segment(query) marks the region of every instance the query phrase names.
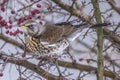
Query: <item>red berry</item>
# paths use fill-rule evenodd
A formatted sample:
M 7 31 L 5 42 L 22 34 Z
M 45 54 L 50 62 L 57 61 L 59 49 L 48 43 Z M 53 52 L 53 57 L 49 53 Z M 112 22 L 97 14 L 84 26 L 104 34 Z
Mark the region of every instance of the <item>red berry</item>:
M 4 17 L 0 16 L 0 20 L 2 20 L 2 18 Z
M 3 6 L 1 6 L 1 10 L 4 12 L 5 11 L 5 7 Z
M 32 16 L 30 14 L 28 17 L 27 15 L 27 20 L 33 19 L 32 18 Z
M 12 27 L 12 25 L 9 25 L 10 30 Z
M 39 4 L 35 5 L 39 8 L 41 8 L 41 4 Z
M 79 61 L 83 61 L 85 59 L 81 58 L 80 57 Z
M 42 18 L 40 17 L 42 16 L 37 16 L 38 19 Z
M 15 32 L 11 34 L 14 36 L 16 36 L 17 33 Z
M 21 18 L 19 18 L 18 21 L 21 22 Z
M 23 31 L 19 31 L 20 34 L 23 34 Z
M 35 12 L 33 11 L 30 12 L 32 13 L 30 14 L 35 15 Z
M 13 10 L 11 10 L 11 14 L 15 14 L 15 11 Z
M 26 17 L 22 18 L 24 19 L 23 22 L 28 19 Z
M 12 24 L 12 20 L 7 21 L 11 24 Z
M 18 21 L 19 24 L 24 22 L 25 20 L 25 18 L 19 18 Z
M 3 75 L 2 71 L 1 73 L 0 71 L 0 77 L 4 76 Z
M 7 26 L 7 22 L 6 23 L 5 21 L 4 26 Z
M 7 35 L 9 32 L 9 30 L 7 30 L 6 33 Z
M 1 20 L 0 23 L 1 21 L 2 26 L 4 26 L 5 20 Z
M 7 22 L 5 20 L 1 20 L 0 22 L 2 26 L 7 26 Z
M 40 21 L 39 24 L 43 25 L 43 23 L 44 22 Z
M 37 9 L 35 9 L 31 11 L 32 16 L 33 15 L 38 14 L 41 12 Z
M 8 29 L 9 27 L 10 26 L 6 25 L 5 28 Z
M 12 37 L 13 33 L 13 32 L 9 32 L 9 33 Z
M 38 13 L 39 15 L 40 11 L 36 9 L 34 10 L 37 15 Z
M 18 29 L 14 32 L 19 33 L 21 31 Z

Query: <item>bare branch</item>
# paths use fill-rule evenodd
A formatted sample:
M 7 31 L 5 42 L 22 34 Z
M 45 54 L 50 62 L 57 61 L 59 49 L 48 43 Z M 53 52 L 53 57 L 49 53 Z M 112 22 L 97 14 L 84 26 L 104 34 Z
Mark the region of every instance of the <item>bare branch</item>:
M 115 11 L 119 14 L 120 14 L 120 7 L 116 4 L 114 0 L 107 0 L 108 2 Z

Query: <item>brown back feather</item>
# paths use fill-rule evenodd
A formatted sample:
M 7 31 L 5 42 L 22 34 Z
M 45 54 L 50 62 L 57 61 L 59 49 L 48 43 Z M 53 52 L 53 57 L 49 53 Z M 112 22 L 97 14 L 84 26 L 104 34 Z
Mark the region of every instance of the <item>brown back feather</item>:
M 76 30 L 78 29 L 72 26 L 58 26 L 57 24 L 57 26 L 54 24 L 48 23 L 46 24 L 45 25 L 46 28 L 45 31 L 42 32 L 40 38 L 41 41 L 53 43 L 54 42 L 56 42 L 62 39 L 62 37 L 67 36 L 71 34 Z
M 63 28 L 59 26 L 57 28 L 56 25 L 52 24 L 46 24 L 45 27 L 46 27 L 45 32 L 44 30 L 41 34 L 41 38 L 40 36 L 41 41 L 50 42 L 55 42 L 60 40 L 63 34 Z

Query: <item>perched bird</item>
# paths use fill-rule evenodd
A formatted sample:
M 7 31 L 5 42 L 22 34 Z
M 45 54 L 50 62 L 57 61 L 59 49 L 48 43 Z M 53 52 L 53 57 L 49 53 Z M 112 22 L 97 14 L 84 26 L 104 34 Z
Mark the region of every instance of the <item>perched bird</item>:
M 81 27 L 77 27 L 70 25 L 63 25 L 55 24 L 48 22 L 44 25 L 43 26 L 36 22 L 32 20 L 28 21 L 23 24 L 22 25 L 23 31 L 24 29 L 25 37 L 24 35 L 25 39 L 26 45 L 28 49 L 30 49 L 34 56 L 35 55 L 42 55 L 52 53 L 57 53 L 62 51 L 67 47 L 68 47 L 70 42 L 74 41 L 76 38 L 80 36 L 80 32 L 82 31 L 84 27 L 80 26 Z

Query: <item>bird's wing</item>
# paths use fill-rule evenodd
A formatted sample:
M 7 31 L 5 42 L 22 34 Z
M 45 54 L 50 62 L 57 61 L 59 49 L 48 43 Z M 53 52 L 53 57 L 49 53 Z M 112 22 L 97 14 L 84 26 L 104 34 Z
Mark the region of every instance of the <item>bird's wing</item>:
M 78 28 L 75 27 L 71 25 L 67 25 L 63 26 L 64 28 L 63 27 L 64 32 L 63 30 L 63 36 L 69 36 L 70 35 L 78 29 Z
M 46 24 L 45 27 L 46 27 L 45 31 L 43 31 L 40 35 L 40 40 L 44 42 L 50 42 L 48 43 L 56 42 L 60 40 L 63 34 L 63 28 L 60 26 L 55 27 L 57 26 L 53 24 Z
M 40 40 L 44 42 L 48 42 L 51 43 L 56 42 L 62 39 L 62 37 L 66 37 L 71 34 L 78 29 L 73 26 L 69 25 L 61 25 L 49 24 L 49 23 L 45 25 L 46 27 L 45 31 L 43 31 L 40 35 Z

